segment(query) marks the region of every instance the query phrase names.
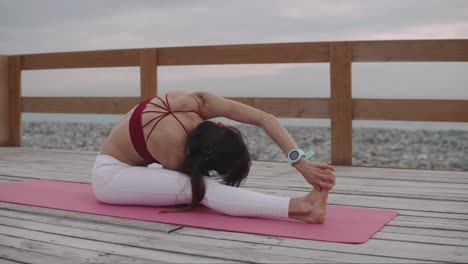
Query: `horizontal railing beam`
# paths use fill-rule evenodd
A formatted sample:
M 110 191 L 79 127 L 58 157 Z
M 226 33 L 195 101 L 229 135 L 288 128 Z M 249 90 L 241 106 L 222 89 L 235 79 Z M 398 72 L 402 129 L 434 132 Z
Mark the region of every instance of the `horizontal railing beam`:
M 246 104 L 274 115 L 278 117 L 299 118 L 330 118 L 329 111 L 329 98 L 272 98 L 250 97 L 227 97 L 230 99 Z
M 411 121 L 428 121 L 451 122 L 468 122 L 468 100 L 434 100 L 412 99 L 353 99 L 353 119 L 358 120 L 388 120 Z
M 352 111 L 354 120 L 386 120 L 419 121 L 462 122 L 468 122 L 468 100 L 436 100 L 402 99 L 355 99 L 353 101 Z M 102 114 L 122 114 L 127 112 L 141 100 L 139 97 L 22 97 L 22 111 L 38 113 L 79 113 Z M 330 98 L 278 98 L 228 97 L 228 98 L 257 108 L 279 117 L 298 118 L 330 118 L 329 109 Z
M 312 63 L 329 62 L 329 45 L 336 42 L 308 42 L 302 43 L 258 44 L 179 47 L 156 48 L 159 56 L 154 60 L 160 65 L 170 66 L 175 65 L 204 65 L 227 64 L 293 63 Z M 450 61 L 468 61 L 468 40 L 402 40 L 380 41 L 350 41 L 352 48 L 352 62 L 386 62 L 391 61 L 395 62 Z M 104 67 L 118 67 L 139 66 L 139 53 L 141 49 L 123 49 L 119 50 L 107 50 L 30 54 L 22 55 L 22 70 L 53 69 L 85 68 Z
M 182 47 L 161 48 L 157 48 L 157 52 L 158 56 L 155 60 L 155 64 L 168 66 L 173 65 L 203 65 L 226 64 L 248 64 L 271 63 L 299 63 L 328 62 L 328 44 L 319 42 L 317 43 L 299 43 L 265 44 L 235 45 Z M 139 53 L 140 49 L 124 49 L 120 50 L 87 51 L 35 54 L 30 54 L 22 55 L 24 62 L 22 70 L 53 69 L 80 68 L 139 66 Z
M 327 43 L 323 42 L 315 43 L 293 43 L 271 44 L 232 45 L 214 46 L 185 47 L 165 48 L 158 48 L 159 65 L 199 65 L 222 64 L 248 64 L 271 63 L 304 63 L 325 62 L 329 62 L 329 47 Z
M 140 97 L 23 97 L 22 102 L 23 112 L 40 113 L 74 113 L 97 114 L 122 114 L 126 113 L 140 101 Z
M 25 70 L 54 69 L 86 68 L 105 67 L 114 67 L 139 66 L 139 49 L 126 49 L 124 50 L 112 50 L 90 51 L 69 52 L 53 53 L 36 54 L 22 55 L 23 61 L 22 69 Z
M 388 41 L 360 41 L 352 42 L 352 61 L 355 62 L 445 62 L 468 61 L 468 40 L 392 40 Z
M 23 112 L 44 113 L 77 113 L 100 114 L 122 114 L 127 112 L 141 100 L 139 97 L 45 97 L 22 97 Z M 279 117 L 304 118 L 329 118 L 328 110 L 329 99 L 325 98 L 259 98 L 238 97 L 230 99 L 258 108 Z

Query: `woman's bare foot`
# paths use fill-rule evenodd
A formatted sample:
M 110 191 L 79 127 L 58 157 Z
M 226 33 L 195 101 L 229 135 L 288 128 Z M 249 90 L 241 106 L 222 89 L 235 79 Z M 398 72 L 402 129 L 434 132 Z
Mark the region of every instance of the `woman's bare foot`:
M 295 219 L 307 222 L 309 223 L 322 224 L 325 222 L 326 212 L 326 208 L 328 196 L 328 191 L 323 191 L 321 192 L 314 190 L 306 195 L 302 197 L 298 198 L 294 198 L 290 200 L 289 213 L 289 217 Z

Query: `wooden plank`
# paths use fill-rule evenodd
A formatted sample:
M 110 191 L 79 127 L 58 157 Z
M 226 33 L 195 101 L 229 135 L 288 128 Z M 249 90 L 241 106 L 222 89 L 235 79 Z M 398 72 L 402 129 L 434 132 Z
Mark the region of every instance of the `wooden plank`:
M 254 44 L 242 45 L 230 45 L 158 48 L 162 51 L 158 55 L 160 65 L 193 65 L 216 64 L 282 63 L 329 62 L 329 42 L 310 42 L 305 43 Z M 358 41 L 352 42 L 353 61 L 468 61 L 468 40 L 395 40 L 391 41 Z M 121 50 L 110 50 L 67 52 L 22 55 L 24 59 L 23 70 L 40 69 L 52 69 L 77 68 L 139 66 L 139 49 L 123 49 Z
M 225 45 L 211 46 L 177 47 L 158 48 L 158 57 L 159 65 L 194 65 L 217 64 L 240 64 L 263 63 L 294 63 L 317 62 L 328 62 L 328 45 L 325 41 L 315 43 L 292 43 L 270 44 Z M 120 50 L 109 50 L 68 52 L 33 54 L 23 54 L 24 61 L 23 70 L 46 69 L 82 68 L 105 67 L 114 67 L 139 66 L 139 53 L 140 49 L 124 49 Z
M 352 42 L 352 62 L 372 62 L 399 61 L 403 62 L 408 61 L 414 62 L 423 61 L 468 61 L 468 39 L 456 39 L 452 40 L 396 40 L 374 41 L 360 41 Z
M 89 239 L 81 237 L 75 230 L 69 230 L 71 233 L 59 235 L 54 232 L 44 232 L 19 228 L 15 227 L 5 226 L 0 230 L 0 234 L 33 240 L 48 243 L 59 244 L 65 246 L 88 250 L 93 250 L 105 253 L 115 254 L 120 252 L 124 252 L 126 256 L 156 261 L 161 259 L 168 262 L 185 263 L 220 263 L 233 262 L 221 259 L 217 259 L 199 256 L 182 254 L 150 248 L 143 245 L 141 247 L 131 246 L 132 243 L 138 243 L 138 241 L 146 241 L 146 239 L 138 238 L 134 237 L 125 239 L 125 238 L 114 241 L 107 239 L 104 240 L 98 237 L 94 236 L 94 239 Z M 104 234 L 104 238 L 108 236 Z
M 141 49 L 140 52 L 140 99 L 154 98 L 157 94 L 157 49 Z
M 461 219 L 468 220 L 468 215 L 464 214 L 455 213 L 449 214 L 437 212 L 428 212 L 412 210 L 403 210 L 399 209 L 399 215 L 410 216 L 432 217 L 436 217 L 450 219 Z
M 14 182 L 21 181 L 20 179 L 16 177 L 6 176 L 0 175 L 0 181 L 5 182 Z M 26 179 L 28 179 L 27 177 Z M 30 177 L 29 179 L 31 179 Z
M 6 246 L 2 243 L 0 246 L 0 263 L 4 263 L 3 260 L 4 259 L 17 262 L 17 263 L 40 264 L 46 263 L 51 264 L 61 264 L 65 263 L 76 264 L 82 263 L 82 262 L 63 257 L 51 255 L 30 251 L 24 249 L 20 249 Z M 2 237 L 0 234 L 0 238 Z
M 329 48 L 328 43 L 324 42 L 295 43 L 263 44 L 232 45 L 212 46 L 178 47 L 158 48 L 158 57 L 159 65 L 197 65 L 220 64 L 245 64 L 268 63 L 299 63 L 322 62 L 328 62 L 329 56 Z
M 444 230 L 424 228 L 405 227 L 399 226 L 386 226 L 381 229 L 381 232 L 387 233 L 410 234 L 432 237 L 434 239 L 438 239 L 439 237 L 448 238 L 455 238 L 468 239 L 468 232 L 463 232 L 452 230 Z
M 7 56 L 0 55 L 0 146 L 8 146 L 9 144 L 10 123 L 9 118 L 9 87 L 8 83 L 9 75 L 9 61 Z
M 120 252 L 116 254 L 100 252 L 92 250 L 87 250 L 78 248 L 40 241 L 36 241 L 25 238 L 20 238 L 2 235 L 0 233 L 0 252 L 2 246 L 9 247 L 10 250 L 14 250 L 18 252 L 22 255 L 34 255 L 38 263 L 50 263 L 43 257 L 48 258 L 48 257 L 57 258 L 60 263 L 108 263 L 112 264 L 125 263 L 148 263 L 149 259 L 144 259 L 119 255 Z M 32 259 L 24 259 L 27 263 L 31 263 Z M 11 258 L 16 259 L 14 254 Z
M 139 66 L 139 49 L 123 49 L 121 50 L 111 50 L 89 51 L 68 52 L 33 54 L 28 54 L 22 55 L 23 61 L 22 69 L 25 70 L 52 69 L 83 68 L 108 67 L 114 67 Z
M 42 113 L 75 113 L 98 114 L 125 114 L 136 105 L 140 101 L 140 97 L 23 97 L 22 100 L 23 108 L 23 112 Z
M 369 120 L 393 120 L 416 121 L 433 121 L 456 122 L 468 122 L 468 100 L 429 100 L 407 99 L 353 99 L 353 115 L 354 119 Z
M 180 228 L 181 227 L 177 225 L 145 221 L 141 221 L 130 219 L 106 216 L 75 212 L 31 206 L 16 204 L 0 202 L 0 215 L 8 216 L 17 215 L 21 213 L 24 218 L 26 214 L 34 215 L 34 219 L 47 219 L 48 223 L 56 223 L 58 224 L 64 221 L 85 221 L 89 223 L 100 224 L 113 225 L 122 227 L 126 229 L 133 228 L 138 228 L 147 232 L 160 232 L 169 233 Z
M 46 171 L 34 171 L 34 168 L 24 169 L 20 169 L 16 170 L 11 168 L 4 169 L 4 171 L 2 171 L 2 175 L 5 175 L 15 177 L 20 177 L 24 179 L 27 178 L 41 179 L 52 180 L 57 180 L 69 182 L 88 183 L 91 181 L 90 176 L 90 171 L 89 173 L 91 167 L 89 167 L 87 172 L 80 174 L 75 173 L 71 175 L 64 175 L 63 173 Z
M 22 64 L 20 56 L 11 56 L 8 58 L 9 64 L 9 89 L 8 93 L 9 103 L 9 122 L 10 126 L 9 137 L 9 146 L 21 146 L 21 114 L 22 110 L 21 99 L 21 66 Z
M 351 45 L 348 43 L 332 43 L 330 46 L 330 67 L 331 89 L 330 111 L 331 123 L 331 156 L 332 164 L 337 165 L 352 165 L 352 119 L 351 64 Z
M 301 118 L 329 118 L 329 98 L 276 98 L 232 97 L 226 97 L 229 99 L 243 103 L 265 111 L 278 117 Z
M 378 232 L 373 238 L 386 240 L 403 241 L 414 242 L 430 244 L 439 245 L 457 246 L 461 246 L 468 247 L 468 239 L 464 238 L 456 238 L 438 237 L 435 240 L 434 237 L 422 235 L 406 234 L 392 233 Z
M 355 166 L 334 166 L 336 172 L 340 178 L 344 177 L 362 179 L 390 179 L 398 181 L 414 180 L 419 181 L 444 182 L 454 182 L 467 183 L 468 177 L 468 171 L 454 171 L 434 170 L 391 168 L 365 167 Z M 257 170 L 256 168 L 262 169 L 259 172 L 266 174 L 270 173 L 289 175 L 296 173 L 299 173 L 293 168 L 287 166 L 285 162 L 255 161 L 258 166 L 252 167 L 252 172 Z M 22 148 L 16 151 L 21 151 Z
M 432 229 L 449 231 L 464 232 L 468 232 L 468 229 L 466 225 L 454 223 L 443 223 L 429 222 L 421 221 L 405 220 L 401 220 L 395 219 L 397 220 L 393 220 L 389 226 L 404 227 L 415 228 L 428 229 Z
M 4 258 L 0 258 L 0 264 L 24 264 L 24 263 L 11 260 L 8 260 Z
M 127 112 L 139 102 L 141 98 L 135 97 L 23 97 L 23 112 L 46 113 L 85 113 L 108 114 L 122 114 Z M 280 117 L 303 118 L 329 118 L 328 109 L 328 105 L 329 99 L 323 98 L 254 98 L 232 97 L 231 99 L 250 105 L 263 110 Z
M 304 252 L 301 257 L 297 255 L 289 255 L 279 254 L 280 247 L 269 246 L 265 247 L 257 246 L 252 244 L 233 241 L 223 241 L 212 239 L 203 239 L 186 236 L 173 236 L 172 234 L 140 232 L 133 230 L 133 232 L 138 232 L 138 234 L 127 234 L 126 230 L 112 228 L 112 232 L 93 229 L 94 227 L 103 228 L 104 226 L 93 226 L 85 228 L 52 225 L 45 223 L 35 222 L 17 219 L 11 219 L 0 217 L 5 226 L 0 232 L 4 234 L 17 237 L 29 234 L 28 238 L 46 242 L 52 239 L 59 241 L 64 245 L 88 249 L 94 244 L 96 250 L 104 252 L 108 252 L 111 246 L 115 249 L 126 247 L 126 254 L 131 252 L 130 246 L 139 253 L 132 256 L 143 258 L 149 257 L 141 254 L 143 250 L 148 250 L 172 253 L 178 253 L 178 255 L 167 261 L 170 262 L 176 261 L 178 263 L 188 261 L 187 263 L 201 263 L 199 262 L 210 263 L 237 262 L 236 261 L 262 263 L 283 263 L 287 262 L 292 263 L 336 263 Z M 78 245 L 76 240 L 87 240 L 86 246 L 82 245 L 84 241 Z M 206 250 L 207 247 L 216 247 L 216 250 Z M 243 250 L 243 254 L 239 254 L 239 250 Z
M 253 243 L 270 244 L 279 244 L 285 247 L 296 249 L 300 249 L 304 251 L 311 250 L 319 250 L 324 254 L 332 252 L 336 252 L 343 255 L 330 257 L 330 258 L 341 262 L 356 263 L 411 263 L 416 262 L 425 263 L 429 263 L 433 261 L 438 261 L 447 262 L 449 258 L 455 262 L 463 263 L 468 257 L 465 251 L 465 247 L 455 247 L 444 245 L 430 245 L 407 242 L 403 242 L 387 240 L 373 239 L 364 244 L 357 245 L 341 243 L 335 243 L 316 241 L 311 240 L 307 241 L 296 239 L 286 239 L 274 237 L 259 236 L 248 234 L 230 232 L 207 230 L 186 227 L 175 232 L 180 234 L 214 238 L 226 240 L 244 241 Z M 448 256 L 453 252 L 458 254 L 458 256 Z M 432 252 L 425 252 L 426 245 L 428 250 L 435 250 Z M 373 261 L 371 257 L 376 257 Z M 348 254 L 353 254 L 354 256 Z

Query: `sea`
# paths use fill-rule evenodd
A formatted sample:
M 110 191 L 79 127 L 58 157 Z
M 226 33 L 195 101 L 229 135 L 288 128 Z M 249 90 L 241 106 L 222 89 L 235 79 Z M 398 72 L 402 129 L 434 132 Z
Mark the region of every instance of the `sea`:
M 364 120 L 353 120 L 353 127 L 360 128 L 358 127 L 398 129 L 415 130 L 421 129 L 430 130 L 459 130 L 468 131 L 468 123 L 440 122 L 426 122 L 404 121 L 386 121 Z M 22 120 L 26 122 L 36 122 L 47 121 L 54 122 L 87 123 L 114 123 L 120 120 L 124 115 L 104 114 L 72 114 L 38 113 L 22 113 Z M 279 121 L 285 126 L 324 127 L 330 127 L 330 119 L 286 118 L 279 118 Z M 217 118 L 213 121 L 218 121 L 223 122 L 229 125 L 235 125 L 239 123 L 223 118 Z

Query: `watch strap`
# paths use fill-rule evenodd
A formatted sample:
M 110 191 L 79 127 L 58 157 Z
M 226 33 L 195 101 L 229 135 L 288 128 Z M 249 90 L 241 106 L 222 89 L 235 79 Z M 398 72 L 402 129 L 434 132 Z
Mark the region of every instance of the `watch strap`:
M 292 166 L 302 158 L 300 157 L 306 157 L 304 158 L 309 159 L 316 153 L 312 150 L 311 150 L 306 153 L 303 150 L 299 149 L 293 149 L 295 150 L 291 150 L 288 154 L 288 163 Z M 298 151 L 300 155 L 298 159 L 296 160 L 291 160 L 289 157 L 289 153 L 293 152 L 291 151 Z
M 316 153 L 312 150 L 308 151 L 306 154 L 305 152 L 305 158 L 308 159 L 309 159 Z

